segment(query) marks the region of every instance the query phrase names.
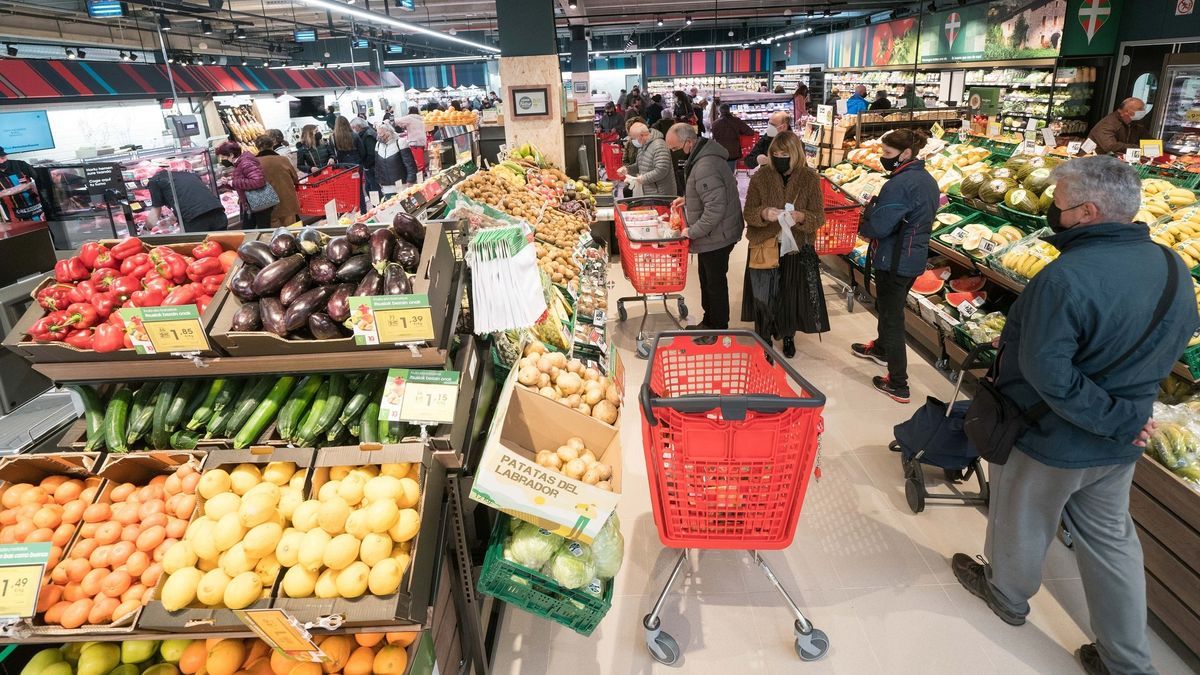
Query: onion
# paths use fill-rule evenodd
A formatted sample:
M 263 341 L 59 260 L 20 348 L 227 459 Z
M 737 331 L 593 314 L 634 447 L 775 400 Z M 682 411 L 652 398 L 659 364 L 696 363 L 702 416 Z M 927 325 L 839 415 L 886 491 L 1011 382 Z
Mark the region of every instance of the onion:
M 518 373 L 518 381 L 523 385 L 530 386 L 539 383 L 539 376 L 544 375 L 535 367 L 526 366 L 521 368 Z
M 591 417 L 598 419 L 608 425 L 614 425 L 617 419 L 618 413 L 616 406 L 607 399 L 598 403 L 592 408 Z
M 586 470 L 584 463 L 577 458 L 566 463 L 563 468 L 563 473 L 569 477 L 577 480 L 582 477 Z
M 579 451 L 569 446 L 564 445 L 559 447 L 556 451 L 557 456 L 564 462 L 568 462 L 579 458 Z

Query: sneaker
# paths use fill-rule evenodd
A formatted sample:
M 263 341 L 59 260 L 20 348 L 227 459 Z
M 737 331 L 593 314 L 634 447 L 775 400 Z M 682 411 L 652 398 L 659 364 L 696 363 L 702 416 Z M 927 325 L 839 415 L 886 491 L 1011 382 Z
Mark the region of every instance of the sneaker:
M 891 384 L 887 376 L 877 376 L 872 378 L 873 385 L 879 391 L 896 401 L 905 404 L 910 403 L 910 391 L 907 386 L 903 387 L 895 386 Z
M 1098 652 L 1098 649 L 1095 643 L 1091 643 L 1082 646 L 1076 651 L 1076 655 L 1079 659 L 1084 671 L 1090 675 L 1107 675 L 1111 672 L 1104 664 Z
M 860 358 L 871 360 L 879 365 L 886 366 L 887 362 L 882 352 L 876 349 L 874 340 L 868 343 L 855 343 L 851 345 L 852 354 Z
M 786 358 L 790 359 L 794 357 L 796 353 L 796 349 L 794 339 L 790 337 L 782 339 L 782 346 L 783 354 Z
M 1026 621 L 1025 616 L 1014 613 L 1003 607 L 996 597 L 992 588 L 986 577 L 986 566 L 979 557 L 980 563 L 963 553 L 957 553 L 952 557 L 951 566 L 953 571 L 960 584 L 973 595 L 983 600 L 994 613 L 1005 622 L 1013 626 L 1022 626 Z

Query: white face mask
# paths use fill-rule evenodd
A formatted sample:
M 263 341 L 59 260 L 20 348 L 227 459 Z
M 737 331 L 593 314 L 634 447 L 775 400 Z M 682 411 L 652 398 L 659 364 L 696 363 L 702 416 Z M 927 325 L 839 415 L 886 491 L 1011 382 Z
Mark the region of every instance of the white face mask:
M 642 148 L 643 144 L 641 140 L 639 139 L 633 139 L 632 144 L 637 148 Z
M 1135 121 L 1143 119 L 1146 115 L 1148 111 L 1144 109 L 1136 112 L 1132 114 L 1132 120 Z
M 780 133 L 779 129 L 774 126 L 769 124 L 766 130 L 767 137 L 772 138 L 776 137 Z

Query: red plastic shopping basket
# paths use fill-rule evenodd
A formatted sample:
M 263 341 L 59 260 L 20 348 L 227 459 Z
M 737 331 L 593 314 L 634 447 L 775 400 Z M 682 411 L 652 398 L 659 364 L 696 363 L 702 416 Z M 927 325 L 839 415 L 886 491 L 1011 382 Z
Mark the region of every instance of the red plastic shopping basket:
M 822 176 L 821 181 L 825 212 L 826 223 L 817 231 L 815 248 L 818 255 L 844 255 L 849 253 L 855 248 L 862 212 L 862 206 L 854 201 L 827 178 Z
M 740 157 L 742 158 L 740 161 L 741 166 L 745 168 L 751 168 L 745 161 L 746 157 L 755 146 L 760 138 L 759 134 L 755 133 L 751 135 L 743 135 L 739 136 L 739 148 L 741 153 Z
M 623 166 L 623 148 L 618 141 L 601 143 L 601 161 L 606 173 L 606 176 L 609 181 L 615 181 L 620 180 L 620 175 L 617 171 Z
M 674 198 L 669 196 L 648 196 L 619 200 L 615 209 L 616 225 L 615 229 L 623 270 L 636 292 L 642 295 L 653 295 L 679 292 L 686 286 L 689 240 L 683 237 L 660 239 L 631 238 L 624 214 L 631 210 L 652 209 L 659 214 L 670 213 L 670 204 Z
M 739 549 L 781 549 L 791 544 L 806 489 L 815 463 L 825 398 L 766 343 L 749 331 L 664 332 L 658 336 L 640 395 L 643 420 L 643 435 L 654 517 L 663 545 L 679 548 Z
M 332 200 L 336 200 L 339 215 L 359 209 L 362 186 L 362 172 L 359 166 L 347 168 L 328 167 L 302 181 L 297 187 L 300 214 L 306 216 L 319 216 L 325 214 L 325 204 Z

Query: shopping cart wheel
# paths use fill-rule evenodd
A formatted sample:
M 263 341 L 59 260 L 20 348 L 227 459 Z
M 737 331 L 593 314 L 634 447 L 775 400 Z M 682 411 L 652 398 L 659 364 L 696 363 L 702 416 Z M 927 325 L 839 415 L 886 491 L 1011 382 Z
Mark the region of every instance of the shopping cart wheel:
M 639 335 L 636 351 L 636 357 L 644 360 L 648 359 L 652 350 L 651 340 L 643 339 Z
M 623 302 L 619 301 L 617 305 L 619 320 L 623 322 L 627 320 L 628 315 Z
M 906 464 L 905 469 L 905 493 L 907 504 L 914 513 L 922 513 L 925 507 L 925 499 L 923 482 L 923 478 L 920 473 L 921 469 L 919 465 L 914 468 L 911 464 Z
M 680 319 L 685 319 L 688 314 L 688 309 L 686 304 L 684 300 L 680 298 L 677 303 L 678 311 Z
M 805 635 L 797 625 L 794 630 L 796 634 L 795 647 L 796 653 L 801 660 L 807 662 L 818 660 L 825 655 L 829 647 L 829 639 L 823 631 L 814 627 Z
M 673 665 L 678 661 L 681 654 L 678 644 L 671 635 L 660 630 L 652 631 L 646 630 L 646 646 L 652 658 L 658 662 L 669 666 Z

